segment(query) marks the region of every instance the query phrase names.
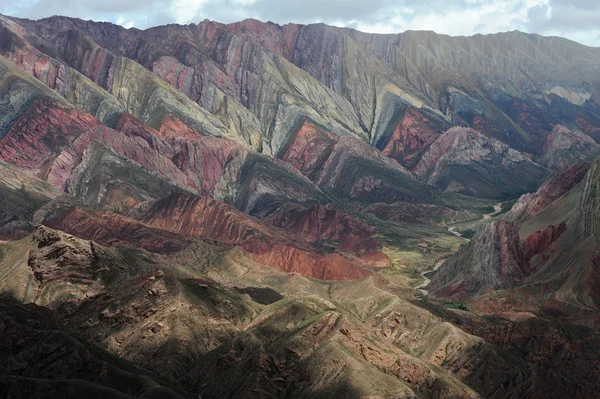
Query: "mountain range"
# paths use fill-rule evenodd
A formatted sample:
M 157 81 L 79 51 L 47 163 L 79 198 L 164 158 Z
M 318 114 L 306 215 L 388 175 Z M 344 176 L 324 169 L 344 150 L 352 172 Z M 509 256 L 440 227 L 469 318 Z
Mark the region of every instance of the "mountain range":
M 206 20 L 197 24 L 161 26 L 145 30 L 64 17 L 29 20 L 0 15 L 0 388 L 8 398 L 65 397 L 178 398 L 600 398 L 600 157 L 600 50 L 564 39 L 517 32 L 454 38 L 420 30 L 382 36 L 322 24 L 282 26 L 250 19 L 228 25 Z

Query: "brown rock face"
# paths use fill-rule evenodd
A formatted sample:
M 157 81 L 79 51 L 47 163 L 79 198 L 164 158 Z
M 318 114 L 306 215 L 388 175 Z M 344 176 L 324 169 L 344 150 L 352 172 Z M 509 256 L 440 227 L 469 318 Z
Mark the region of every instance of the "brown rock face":
M 469 244 L 465 246 L 454 256 L 445 262 L 444 268 L 433 276 L 431 286 L 435 295 L 447 298 L 466 300 L 480 313 L 492 314 L 512 311 L 529 313 L 539 317 L 552 317 L 566 322 L 596 327 L 599 322 L 594 310 L 598 305 L 598 288 L 591 285 L 595 278 L 591 278 L 596 262 L 597 245 L 593 243 L 593 228 L 585 228 L 596 224 L 595 200 L 588 200 L 596 197 L 594 189 L 598 174 L 596 160 L 591 169 L 589 164 L 574 165 L 555 175 L 535 193 L 523 196 L 503 218 L 483 226 L 475 235 Z
M 317 129 L 314 125 L 305 122 L 296 135 L 293 141 L 281 159 L 289 163 L 313 181 L 322 173 L 323 166 L 333 150 L 333 148 L 337 141 L 337 137 L 325 131 Z
M 525 238 L 521 245 L 521 251 L 523 254 L 525 260 L 528 261 L 536 255 L 541 254 L 542 256 L 542 263 L 549 258 L 549 254 L 545 254 L 545 251 L 549 249 L 552 244 L 567 230 L 567 225 L 564 221 L 557 225 L 551 225 L 540 231 L 539 230 Z M 529 273 L 533 272 L 535 270 L 525 270 Z
M 203 239 L 221 246 L 239 246 L 256 257 L 260 263 L 283 270 L 323 279 L 333 280 L 354 279 L 361 278 L 371 274 L 340 255 L 324 256 L 301 239 L 312 241 L 311 237 L 338 237 L 342 230 L 325 230 L 331 226 L 318 219 L 317 230 L 312 232 L 304 231 L 304 235 L 291 233 L 266 224 L 239 211 L 223 203 L 210 198 L 202 198 L 181 194 L 174 194 L 155 203 L 144 217 L 144 224 L 180 234 Z M 344 220 L 344 224 L 339 227 L 349 234 L 361 224 L 347 215 L 341 216 L 330 210 L 330 216 Z M 358 250 L 362 243 L 352 239 L 344 243 Z M 307 226 L 301 222 L 294 225 L 300 230 Z M 370 232 L 368 228 L 361 234 Z
M 28 265 L 32 270 L 34 276 L 38 283 L 38 288 L 41 292 L 40 299 L 41 304 L 47 305 L 53 292 L 59 293 L 62 299 L 50 305 L 55 308 L 69 302 L 81 302 L 81 297 L 97 295 L 104 286 L 100 279 L 107 276 L 110 272 L 109 268 L 100 262 L 93 243 L 79 239 L 74 237 L 39 225 L 35 231 L 33 238 L 38 245 L 30 251 L 28 258 Z
M 416 165 L 422 155 L 437 138 L 441 129 L 436 129 L 432 126 L 432 122 L 415 108 L 409 106 L 405 112 L 404 116 L 391 135 L 382 150 L 383 153 L 409 168 L 411 168 Z
M 366 224 L 351 216 L 339 211 L 323 206 L 314 206 L 308 209 L 299 209 L 295 207 L 282 208 L 279 212 L 269 217 L 268 222 L 310 242 L 321 241 L 335 241 L 335 246 L 342 251 L 359 254 L 376 250 L 379 244 L 378 240 L 374 236 L 374 229 Z
M 142 248 L 150 252 L 165 253 L 180 251 L 189 244 L 186 239 L 166 231 L 149 227 L 136 220 L 110 212 L 99 212 L 76 208 L 60 212 L 45 221 L 46 225 L 55 229 L 59 229 L 86 239 L 96 241 L 105 245 Z

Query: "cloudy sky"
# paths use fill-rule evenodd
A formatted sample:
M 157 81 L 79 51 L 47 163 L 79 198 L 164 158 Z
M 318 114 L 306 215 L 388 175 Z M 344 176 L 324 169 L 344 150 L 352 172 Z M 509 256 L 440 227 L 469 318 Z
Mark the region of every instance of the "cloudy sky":
M 144 28 L 169 23 L 185 24 L 198 22 L 206 18 L 226 23 L 251 18 L 283 24 L 288 22 L 305 23 L 323 22 L 331 25 L 352 27 L 362 31 L 380 33 L 394 33 L 409 30 L 429 30 L 454 35 L 467 35 L 514 30 L 566 37 L 591 46 L 600 46 L 600 1 L 596 0 L 372 0 L 0 0 L 0 7 L 3 14 L 36 19 L 53 15 L 65 15 L 87 19 L 109 21 L 128 27 Z

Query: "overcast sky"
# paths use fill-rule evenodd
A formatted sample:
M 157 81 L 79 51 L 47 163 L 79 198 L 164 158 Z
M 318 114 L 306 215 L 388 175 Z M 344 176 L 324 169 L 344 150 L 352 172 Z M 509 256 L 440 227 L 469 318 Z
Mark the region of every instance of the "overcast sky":
M 169 23 L 196 23 L 206 18 L 226 23 L 251 18 L 283 24 L 290 22 L 303 23 L 323 22 L 331 25 L 351 27 L 362 31 L 378 33 L 395 33 L 407 30 L 431 30 L 452 35 L 471 35 L 477 33 L 492 33 L 517 29 L 521 31 L 566 37 L 591 46 L 600 46 L 600 0 L 415 0 L 0 0 L 0 7 L 3 14 L 36 19 L 53 15 L 64 15 L 99 21 L 109 21 L 128 27 L 144 28 Z

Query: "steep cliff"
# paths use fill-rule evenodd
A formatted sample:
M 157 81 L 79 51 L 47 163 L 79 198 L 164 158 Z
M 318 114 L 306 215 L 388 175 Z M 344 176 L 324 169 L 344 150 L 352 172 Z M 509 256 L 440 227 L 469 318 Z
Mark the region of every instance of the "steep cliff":
M 542 316 L 554 310 L 556 317 L 591 326 L 597 325 L 598 293 L 596 282 L 597 244 L 595 238 L 595 227 L 597 223 L 597 199 L 596 184 L 600 159 L 591 164 L 576 164 L 555 175 L 535 193 L 523 196 L 505 216 L 482 227 L 468 244 L 446 262 L 443 267 L 433 276 L 431 286 L 433 294 L 440 297 L 464 300 L 470 297 L 470 302 L 481 312 L 501 312 L 513 308 L 531 311 Z M 519 297 L 529 298 L 520 305 L 512 301 Z

